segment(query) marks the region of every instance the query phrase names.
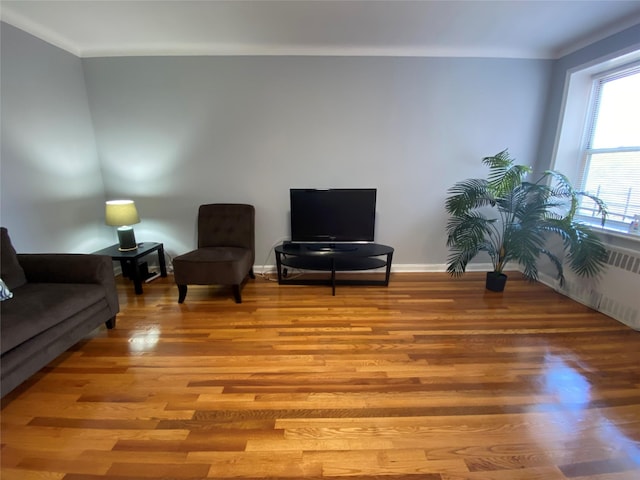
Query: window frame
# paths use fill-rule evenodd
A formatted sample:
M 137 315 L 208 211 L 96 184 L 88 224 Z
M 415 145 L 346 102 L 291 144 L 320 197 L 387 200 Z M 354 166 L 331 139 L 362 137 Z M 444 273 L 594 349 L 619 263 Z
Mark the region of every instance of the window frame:
M 577 185 L 581 190 L 586 191 L 586 185 L 592 156 L 600 154 L 634 152 L 640 154 L 640 145 L 617 147 L 609 147 L 593 148 L 593 143 L 595 135 L 603 87 L 606 83 L 640 73 L 640 61 L 633 61 L 616 67 L 601 70 L 591 75 L 591 91 L 588 101 L 587 115 L 585 123 L 585 131 L 580 154 L 581 160 Z M 621 221 L 609 217 L 604 228 L 620 232 L 626 232 L 633 217 L 623 212 Z M 594 215 L 598 212 L 592 214 L 584 213 L 578 213 L 577 218 L 586 223 L 601 226 L 601 219 Z M 587 210 L 582 204 L 578 212 Z M 599 192 L 589 192 L 597 195 Z
M 594 77 L 627 67 L 640 62 L 640 42 L 612 53 L 569 68 L 565 71 L 558 120 L 551 150 L 551 161 L 546 167 L 560 171 L 567 176 L 578 189 L 581 184 L 584 163 L 583 150 L 586 143 L 587 128 L 592 101 Z M 615 225 L 609 219 L 603 227 L 600 218 L 588 216 L 577 219 L 592 226 L 594 230 L 602 233 L 607 238 L 621 237 L 634 243 L 640 243 L 640 236 L 628 232 L 628 225 Z M 542 169 L 546 168 L 543 163 Z

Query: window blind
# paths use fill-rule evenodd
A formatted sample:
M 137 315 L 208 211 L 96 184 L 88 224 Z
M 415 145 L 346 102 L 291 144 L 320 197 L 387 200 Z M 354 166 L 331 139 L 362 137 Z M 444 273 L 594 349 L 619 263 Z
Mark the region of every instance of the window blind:
M 640 215 L 640 64 L 635 64 L 594 78 L 594 92 L 591 105 L 588 132 L 583 153 L 584 166 L 581 182 L 582 189 L 599 197 L 607 203 L 610 221 L 628 224 L 635 215 Z M 580 213 L 586 216 L 595 215 L 595 204 L 589 200 L 583 200 Z

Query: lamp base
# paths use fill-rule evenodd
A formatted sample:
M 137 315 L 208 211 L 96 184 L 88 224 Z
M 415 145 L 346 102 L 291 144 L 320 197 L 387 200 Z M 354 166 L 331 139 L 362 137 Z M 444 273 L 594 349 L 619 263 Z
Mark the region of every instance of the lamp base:
M 137 245 L 136 241 L 133 227 L 129 226 L 125 226 L 117 228 L 117 232 L 119 241 L 119 251 L 130 251 L 137 250 Z

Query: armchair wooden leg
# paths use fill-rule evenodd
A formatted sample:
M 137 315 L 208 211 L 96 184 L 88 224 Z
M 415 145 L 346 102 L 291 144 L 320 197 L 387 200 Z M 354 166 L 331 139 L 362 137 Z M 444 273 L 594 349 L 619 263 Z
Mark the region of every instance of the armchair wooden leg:
M 233 285 L 232 287 L 235 300 L 236 303 L 242 303 L 240 288 L 240 285 Z
M 187 285 L 177 285 L 179 293 L 178 303 L 183 303 L 186 297 L 187 291 Z
M 255 275 L 253 268 L 251 268 L 249 272 L 249 275 L 251 279 L 255 279 L 256 278 Z
M 111 329 L 115 328 L 116 324 L 116 316 L 113 317 L 105 322 L 107 329 Z

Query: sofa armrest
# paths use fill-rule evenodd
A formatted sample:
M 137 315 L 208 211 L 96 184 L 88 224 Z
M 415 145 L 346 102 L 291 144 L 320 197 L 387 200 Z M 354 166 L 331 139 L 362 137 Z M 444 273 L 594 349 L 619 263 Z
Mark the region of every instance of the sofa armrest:
M 17 254 L 18 260 L 24 271 L 28 282 L 33 283 L 90 283 L 102 285 L 105 289 L 107 300 L 115 316 L 119 309 L 119 304 L 111 256 L 87 254 L 42 254 Z

